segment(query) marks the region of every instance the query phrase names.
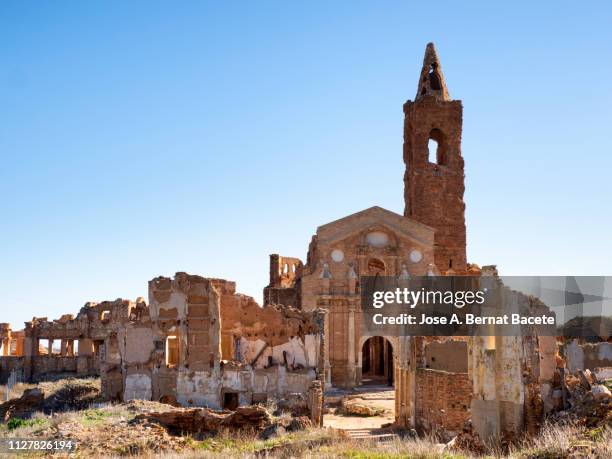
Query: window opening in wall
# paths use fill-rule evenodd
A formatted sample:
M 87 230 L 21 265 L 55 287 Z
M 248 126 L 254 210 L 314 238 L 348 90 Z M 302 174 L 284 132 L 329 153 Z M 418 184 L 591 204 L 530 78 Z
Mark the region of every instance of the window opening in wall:
M 102 340 L 94 340 L 93 343 L 93 351 L 96 358 L 99 358 L 103 349 L 102 349 L 104 346 L 104 341 Z
M 179 341 L 177 336 L 168 336 L 166 340 L 166 365 L 169 367 L 174 367 L 178 365 L 179 361 Z
M 428 159 L 429 163 L 440 165 L 446 165 L 447 156 L 446 149 L 446 144 L 445 137 L 442 131 L 436 128 L 435 128 L 430 131 L 428 143 Z
M 74 345 L 75 345 L 75 341 L 71 339 L 67 339 L 64 344 L 65 348 L 65 355 L 68 357 L 73 357 L 76 355 Z
M 47 355 L 49 354 L 50 344 L 50 340 L 46 339 L 40 339 L 39 338 L 38 343 L 37 355 Z
M 441 80 L 438 70 L 437 71 L 438 64 L 434 62 L 431 65 L 430 71 L 428 75 L 429 77 L 430 83 L 430 87 L 432 90 L 439 91 L 442 89 Z
M 437 162 L 438 142 L 435 140 L 430 138 L 428 142 L 428 159 L 429 163 L 436 164 L 437 164 Z

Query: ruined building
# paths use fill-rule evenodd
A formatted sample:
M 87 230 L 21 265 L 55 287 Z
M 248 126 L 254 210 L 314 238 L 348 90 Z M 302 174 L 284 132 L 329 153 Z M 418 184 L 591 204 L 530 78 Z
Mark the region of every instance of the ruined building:
M 50 374 L 101 375 L 102 393 L 110 400 L 158 400 L 185 406 L 204 406 L 216 409 L 266 402 L 268 397 L 292 400 L 294 407 L 308 413 L 316 424 L 321 423 L 323 379 L 324 375 L 317 370 L 323 367 L 325 311 L 317 310 L 307 313 L 283 306 L 269 305 L 262 308 L 250 297 L 236 294 L 234 282 L 178 273 L 173 278 L 159 277 L 149 281 L 149 306 L 142 299 L 132 302 L 125 300 L 86 304 L 76 316 L 66 315 L 55 321 L 39 318 L 27 323 L 23 333 L 15 335 L 7 324 L 2 324 L 5 358 L 0 359 L 2 376 L 18 370 L 25 380 L 39 380 Z
M 238 294 L 233 282 L 178 273 L 173 278 L 159 277 L 149 281 L 148 304 L 142 299 L 86 304 L 76 316 L 66 315 L 57 320 L 33 319 L 22 332 L 12 331 L 8 324 L 1 324 L 0 380 L 14 370 L 22 372 L 25 379 L 36 380 L 52 372 L 101 376 L 104 393 L 111 399 L 165 400 L 184 405 L 230 408 L 278 397 L 302 406 L 318 424 L 321 420 L 324 387 L 352 388 L 368 380 L 394 384 L 396 396 L 396 423 L 405 427 L 457 433 L 469 419 L 483 437 L 512 434 L 535 428 L 545 412 L 555 408 L 555 377 L 558 348 L 555 338 L 540 336 L 535 328 L 530 336 L 456 338 L 363 336 L 360 276 L 470 275 L 483 284 L 499 281 L 495 268 L 467 264 L 464 192 L 464 162 L 461 151 L 462 101 L 451 99 L 434 46 L 427 45 L 415 100 L 404 103 L 405 209 L 403 215 L 374 206 L 318 227 L 309 245 L 305 262 L 295 257 L 270 255 L 270 284 L 263 289 L 264 306 L 259 305 L 250 297 Z M 509 309 L 521 304 L 536 311 L 540 306 L 535 300 L 509 291 L 499 300 Z
M 464 163 L 461 153 L 462 101 L 451 100 L 434 47 L 430 43 L 426 51 L 415 100 L 404 104 L 404 146 L 403 157 L 406 167 L 404 179 L 406 207 L 403 215 L 378 207 L 370 208 L 319 227 L 310 244 L 305 265 L 298 259 L 272 255 L 270 262 L 270 283 L 264 290 L 264 302 L 290 304 L 307 312 L 321 307 L 329 311 L 327 327 L 328 359 L 326 363 L 327 381 L 334 386 L 351 387 L 360 384 L 365 370 L 387 380 L 393 379 L 394 363 L 393 350 L 398 351 L 397 339 L 386 337 L 381 344 L 373 337 L 361 336 L 360 276 L 423 276 L 429 273 L 462 275 L 467 274 L 480 275 L 478 267 L 468 267 L 466 260 L 466 235 L 464 193 Z M 467 346 L 461 342 L 461 368 L 461 373 L 467 373 Z M 436 152 L 429 152 L 430 140 L 437 145 Z

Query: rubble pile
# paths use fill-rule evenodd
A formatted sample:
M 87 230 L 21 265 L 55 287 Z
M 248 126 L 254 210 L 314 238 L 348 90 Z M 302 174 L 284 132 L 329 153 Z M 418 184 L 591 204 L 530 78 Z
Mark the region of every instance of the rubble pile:
M 81 422 L 66 422 L 58 425 L 57 429 L 51 428 L 47 431 L 43 431 L 38 434 L 41 438 L 50 438 L 56 436 L 63 438 L 71 438 L 79 444 L 79 451 L 84 455 L 90 455 L 94 457 L 107 456 L 111 452 L 120 456 L 157 453 L 182 452 L 189 448 L 188 438 L 184 437 L 171 435 L 166 429 L 159 425 L 147 422 L 139 423 L 131 423 L 125 419 L 111 423 L 101 423 L 93 425 L 85 425 Z
M 260 432 L 259 437 L 260 439 L 267 440 L 274 437 L 282 435 L 288 432 L 294 432 L 313 427 L 313 424 L 309 417 L 305 416 L 298 416 L 290 419 L 284 418 L 280 418 Z
M 159 423 L 170 431 L 183 434 L 190 433 L 216 432 L 223 429 L 235 430 L 250 429 L 259 431 L 272 424 L 272 417 L 264 407 L 257 405 L 240 407 L 231 412 L 220 412 L 211 410 L 207 408 L 180 408 L 164 411 L 156 411 L 137 415 L 134 421 L 147 421 Z
M 302 430 L 313 427 L 313 423 L 308 416 L 298 416 L 291 419 L 288 423 L 286 427 L 287 431 L 292 432 Z
M 612 395 L 608 386 L 612 384 L 612 380 L 599 380 L 594 373 L 587 370 L 584 371 L 578 370 L 575 374 L 566 376 L 564 383 L 566 394 L 566 409 L 556 413 L 551 417 L 553 421 L 571 421 L 587 427 L 597 427 L 603 425 L 607 425 L 612 426 Z
M 30 389 L 26 389 L 21 397 L 10 400 L 0 405 L 0 419 L 6 422 L 13 418 L 27 419 L 35 412 L 40 410 L 44 400 L 44 392 L 38 388 L 34 388 Z
M 486 453 L 487 449 L 482 440 L 476 432 L 474 432 L 471 422 L 466 422 L 461 433 L 456 436 L 445 445 L 444 450 L 445 451 L 469 452 L 476 455 L 483 455 Z
M 99 389 L 95 384 L 88 382 L 74 382 L 70 381 L 45 398 L 42 411 L 46 413 L 69 411 L 86 409 L 99 399 L 100 393 Z
M 35 412 L 42 412 L 46 414 L 61 412 L 82 410 L 91 406 L 94 402 L 98 401 L 100 393 L 99 389 L 93 381 L 75 381 L 70 379 L 61 384 L 47 384 L 37 387 L 26 389 L 20 397 L 12 399 L 0 405 L 0 420 L 5 422 L 13 418 L 27 419 Z

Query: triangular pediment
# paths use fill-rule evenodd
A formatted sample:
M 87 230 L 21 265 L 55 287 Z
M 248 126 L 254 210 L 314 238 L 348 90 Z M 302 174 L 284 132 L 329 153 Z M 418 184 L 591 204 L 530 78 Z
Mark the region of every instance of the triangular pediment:
M 434 229 L 407 217 L 377 206 L 374 206 L 318 227 L 317 230 L 317 237 L 320 242 L 328 243 L 341 240 L 370 228 L 374 229 L 383 227 L 394 233 L 405 237 L 425 246 L 433 245 Z

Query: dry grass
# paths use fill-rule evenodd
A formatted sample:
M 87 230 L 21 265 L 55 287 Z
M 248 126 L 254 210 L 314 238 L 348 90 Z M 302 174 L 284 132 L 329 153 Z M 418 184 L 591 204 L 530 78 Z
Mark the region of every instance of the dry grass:
M 81 443 L 79 457 L 121 457 L 130 456 L 146 458 L 163 457 L 188 458 L 252 458 L 256 457 L 301 458 L 385 459 L 413 458 L 430 459 L 438 458 L 453 459 L 479 457 L 468 451 L 450 450 L 433 436 L 418 438 L 399 438 L 384 443 L 368 440 L 347 438 L 341 431 L 329 429 L 310 429 L 298 432 L 285 433 L 268 440 L 260 440 L 255 432 L 222 432 L 211 438 L 174 437 L 158 426 L 153 426 L 133 421 L 136 415 L 154 405 L 155 409 L 172 408 L 152 402 L 134 402 L 126 404 L 88 404 L 88 408 L 77 411 L 54 412 L 50 414 L 36 413 L 28 420 L 22 423 L 14 423 L 11 431 L 6 424 L 0 424 L 0 438 L 13 437 L 27 438 L 76 437 Z M 506 457 L 519 459 L 536 458 L 541 459 L 591 457 L 612 458 L 612 427 L 588 428 L 573 424 L 556 425 L 547 424 L 538 436 L 525 439 L 519 443 L 503 450 L 499 446 L 490 448 L 487 457 Z M 74 382 L 52 381 L 36 385 L 48 394 L 65 392 L 66 385 Z M 20 392 L 35 385 L 21 384 L 16 387 Z M 277 408 L 272 403 L 267 408 Z
M 526 439 L 519 445 L 510 449 L 509 457 L 528 458 L 562 458 L 585 457 L 607 458 L 612 457 L 612 426 L 603 426 L 591 429 L 568 423 L 561 425 L 545 425 L 538 436 Z
M 0 429 L 0 436 L 27 437 L 44 436 L 63 430 L 68 426 L 80 425 L 89 430 L 104 432 L 107 445 L 97 445 L 93 451 L 83 444 L 82 457 L 115 457 L 134 456 L 144 458 L 164 457 L 185 458 L 245 458 L 264 457 L 293 458 L 395 459 L 406 458 L 431 459 L 438 458 L 453 459 L 478 457 L 467 451 L 450 451 L 434 437 L 396 439 L 390 442 L 380 443 L 370 440 L 346 438 L 341 432 L 328 429 L 311 429 L 294 433 L 289 433 L 267 440 L 258 439 L 255 433 L 222 432 L 214 437 L 199 440 L 184 436 L 181 449 L 173 452 L 151 449 L 151 444 L 146 435 L 133 437 L 130 443 L 114 444 L 107 438 L 112 438 L 116 429 L 117 436 L 125 436 L 126 431 L 133 428 L 128 421 L 133 418 L 134 412 L 127 409 L 125 405 L 112 405 L 108 404 L 82 411 L 61 413 L 50 416 L 35 414 L 33 423 L 8 432 L 5 426 Z M 555 426 L 550 425 L 545 427 L 540 435 L 523 441 L 503 454 L 496 448 L 489 450 L 487 457 L 504 457 L 520 459 L 533 458 L 543 459 L 585 457 L 612 458 L 612 430 L 608 428 L 587 429 L 573 425 Z
M 194 458 L 253 458 L 257 457 L 300 458 L 396 459 L 409 458 L 431 459 L 436 458 L 465 458 L 469 456 L 461 454 L 442 453 L 443 445 L 436 443 L 434 438 L 406 439 L 398 439 L 384 444 L 370 440 L 349 439 L 340 432 L 329 429 L 309 429 L 301 432 L 287 434 L 268 440 L 260 440 L 250 433 L 223 432 L 213 438 L 200 441 L 192 439 L 188 443 L 192 451 L 162 456 L 179 459 Z M 142 457 L 163 457 L 151 455 Z
M 202 441 L 191 440 L 189 444 L 195 450 L 187 453 L 172 455 L 177 458 L 208 457 L 212 458 L 293 457 L 297 458 L 391 459 L 409 458 L 424 459 L 465 459 L 481 457 L 466 451 L 450 451 L 433 436 L 413 439 L 405 438 L 383 443 L 365 440 L 346 438 L 338 432 L 327 429 L 312 429 L 304 432 L 284 435 L 267 441 L 258 440 L 248 435 L 224 434 Z M 484 457 L 494 458 L 539 459 L 568 458 L 605 458 L 612 457 L 612 432 L 610 428 L 587 429 L 571 425 L 557 426 L 547 425 L 537 437 L 527 439 L 503 453 L 499 447 L 492 447 Z

